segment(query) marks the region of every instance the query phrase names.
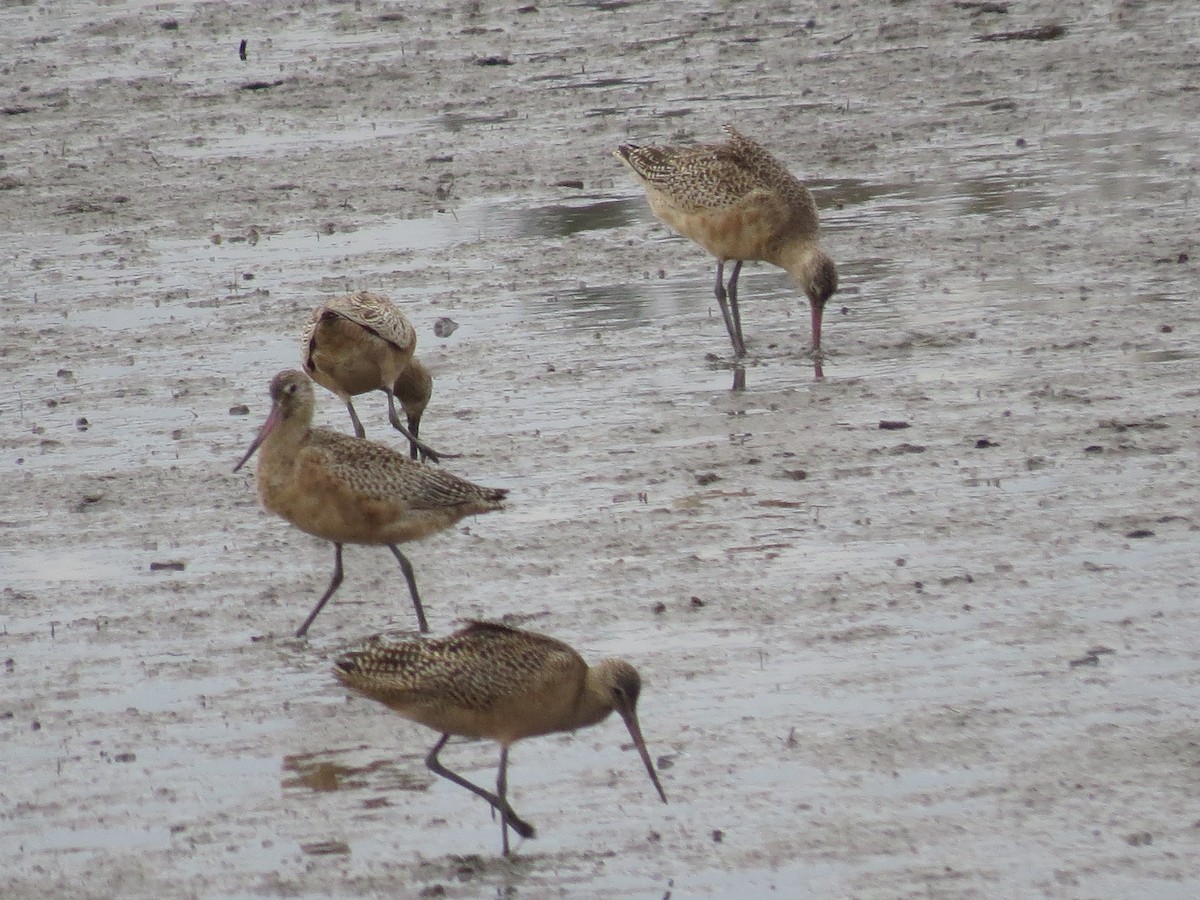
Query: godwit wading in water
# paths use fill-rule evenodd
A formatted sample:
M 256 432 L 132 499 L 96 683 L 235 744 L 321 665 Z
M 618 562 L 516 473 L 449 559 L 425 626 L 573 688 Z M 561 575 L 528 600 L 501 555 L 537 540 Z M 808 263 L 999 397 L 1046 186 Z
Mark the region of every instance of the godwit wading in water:
M 535 829 L 516 814 L 506 799 L 509 746 L 523 738 L 568 731 L 600 723 L 614 710 L 621 716 L 661 799 L 668 802 L 642 738 L 636 708 L 642 682 L 635 668 L 621 659 L 607 659 L 590 668 L 575 649 L 553 638 L 491 622 L 475 621 L 447 638 L 388 644 L 381 641 L 339 657 L 333 673 L 347 686 L 442 734 L 424 760 L 429 769 L 485 799 L 501 817 L 503 854 L 509 855 L 508 828 L 525 838 L 534 837 Z M 438 755 L 451 735 L 493 739 L 501 746 L 495 795 L 440 765 Z
M 820 360 L 822 316 L 829 297 L 837 290 L 837 271 L 833 260 L 820 248 L 817 208 L 810 191 L 765 149 L 727 124 L 725 143 L 693 146 L 641 146 L 623 143 L 615 153 L 643 184 L 652 212 L 672 229 L 693 240 L 717 258 L 716 296 L 737 359 L 746 356 L 737 295 L 737 281 L 744 260 L 761 260 L 784 268 L 810 301 L 813 351 Z M 723 267 L 730 260 L 735 261 L 726 288 Z
M 397 545 L 448 528 L 466 516 L 500 509 L 507 490 L 481 487 L 430 465 L 414 461 L 385 445 L 312 425 L 314 398 L 311 380 L 301 371 L 289 370 L 278 373 L 270 384 L 272 409 L 260 432 L 233 471 L 237 471 L 262 447 L 256 479 L 263 506 L 308 533 L 335 543 L 335 568 L 330 585 L 295 635 L 301 638 L 343 579 L 342 550 L 345 543 L 387 546 L 396 558 L 407 581 L 421 632 L 429 631 L 410 562 Z
M 301 338 L 302 365 L 312 379 L 338 396 L 348 408 L 357 437 L 365 437 L 365 430 L 353 406 L 351 397 L 379 389 L 387 395 L 389 422 L 409 439 L 412 456 L 437 462 L 440 455 L 418 440 L 414 420 L 418 423 L 432 387 L 428 370 L 415 361 L 416 333 L 410 322 L 397 306 L 384 296 L 365 291 L 335 297 L 313 310 Z M 400 394 L 410 398 L 405 410 L 408 414 L 409 428 L 400 422 L 395 402 Z

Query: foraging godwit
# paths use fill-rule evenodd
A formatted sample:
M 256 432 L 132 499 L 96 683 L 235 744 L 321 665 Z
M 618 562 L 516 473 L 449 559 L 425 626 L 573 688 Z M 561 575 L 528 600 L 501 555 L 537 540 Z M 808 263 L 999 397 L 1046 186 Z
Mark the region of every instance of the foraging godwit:
M 305 370 L 312 379 L 338 396 L 347 406 L 357 437 L 365 437 L 365 431 L 350 398 L 370 391 L 381 390 L 387 395 L 389 419 L 392 425 L 409 439 L 413 455 L 437 462 L 440 455 L 418 440 L 415 433 L 401 423 L 396 410 L 396 384 L 405 381 L 405 371 L 412 363 L 416 342 L 416 332 L 406 316 L 385 296 L 365 291 L 335 297 L 313 310 L 301 338 L 302 361 Z M 423 366 L 413 377 L 429 376 Z
M 347 686 L 442 734 L 424 760 L 429 769 L 485 799 L 501 816 L 503 854 L 509 855 L 508 828 L 527 839 L 536 831 L 513 811 L 506 798 L 508 749 L 516 740 L 599 724 L 614 710 L 621 716 L 661 799 L 667 801 L 642 736 L 635 709 L 642 684 L 636 669 L 624 660 L 608 659 L 590 668 L 575 650 L 557 639 L 492 622 L 474 621 L 447 638 L 389 644 L 378 642 L 339 657 L 333 673 Z M 501 746 L 495 795 L 440 765 L 438 755 L 451 735 L 493 739 Z
M 311 380 L 301 371 L 289 370 L 278 373 L 269 386 L 273 405 L 269 416 L 234 472 L 238 471 L 261 446 L 262 450 L 257 473 L 258 490 L 264 506 L 306 532 L 335 544 L 335 570 L 329 586 L 295 636 L 302 637 L 343 579 L 342 548 L 345 543 L 387 546 L 397 559 L 408 585 L 421 632 L 429 631 L 410 562 L 397 546 L 450 527 L 466 516 L 500 509 L 508 490 L 485 488 L 423 463 L 415 462 L 385 445 L 311 425 L 315 403 Z
M 642 183 L 653 213 L 670 227 L 701 245 L 718 260 L 715 292 L 737 359 L 746 356 L 737 297 L 737 281 L 744 260 L 761 260 L 784 268 L 810 301 L 813 348 L 819 359 L 822 317 L 827 300 L 837 290 L 837 271 L 832 259 L 820 248 L 817 208 L 810 191 L 764 148 L 727 125 L 724 129 L 729 138 L 727 143 L 681 147 L 621 145 L 615 153 Z M 732 260 L 734 264 L 727 288 L 724 283 L 724 265 Z

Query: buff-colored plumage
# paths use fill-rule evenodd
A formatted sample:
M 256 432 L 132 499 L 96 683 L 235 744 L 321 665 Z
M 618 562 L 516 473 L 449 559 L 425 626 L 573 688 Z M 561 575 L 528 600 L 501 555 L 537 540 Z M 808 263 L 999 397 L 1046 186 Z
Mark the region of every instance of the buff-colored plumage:
M 474 622 L 464 630 L 444 639 L 373 645 L 346 657 L 347 665 L 336 672 L 345 684 L 436 730 L 476 738 L 490 737 L 505 745 L 522 738 L 593 724 L 613 710 L 603 692 L 581 693 L 590 669 L 575 650 L 555 639 L 493 623 Z M 631 685 L 641 686 L 631 666 Z M 537 705 L 526 702 L 528 697 L 539 697 Z
M 820 351 L 821 323 L 825 303 L 838 287 L 835 263 L 820 248 L 818 214 L 811 194 L 769 151 L 728 125 L 726 143 L 689 146 L 655 146 L 621 145 L 615 153 L 642 183 L 653 213 L 670 227 L 701 245 L 718 260 L 716 293 L 736 356 L 746 353 L 737 300 L 737 279 L 742 261 L 758 259 L 784 268 L 808 297 L 811 305 L 814 350 Z M 736 261 L 727 291 L 722 277 L 725 262 Z
M 773 244 L 781 243 L 786 232 L 815 232 L 818 228 L 817 212 L 811 193 L 763 147 L 727 125 L 728 142 L 721 144 L 686 146 L 651 146 L 623 145 L 617 154 L 654 193 L 651 201 L 666 214 L 693 217 L 709 211 L 725 210 L 752 205 L 775 224 L 779 233 L 761 244 L 768 252 Z M 744 258 L 728 254 L 728 258 L 756 259 L 749 247 Z
M 511 827 L 526 838 L 534 831 L 513 812 L 505 797 L 508 746 L 520 739 L 595 725 L 615 711 L 621 715 L 661 798 L 667 801 L 643 741 L 635 710 L 642 684 L 637 671 L 627 662 L 610 658 L 591 668 L 573 648 L 553 638 L 492 622 L 474 621 L 454 634 L 442 639 L 390 643 L 377 640 L 336 660 L 334 674 L 343 684 L 444 735 L 425 760 L 431 769 L 488 800 L 502 815 L 504 853 L 508 853 L 507 829 Z M 493 739 L 502 746 L 496 794 L 491 794 L 441 766 L 436 757 L 450 735 Z
M 404 362 L 411 358 L 416 346 L 416 333 L 407 317 L 385 296 L 366 291 L 360 291 L 333 298 L 314 310 L 306 326 L 302 339 L 306 354 L 310 354 L 314 348 L 309 347 L 319 328 L 333 318 L 342 319 L 361 327 L 377 338 L 389 344 L 396 353 L 405 357 Z
M 408 582 L 422 631 L 427 630 L 411 567 L 396 545 L 451 527 L 465 516 L 501 509 L 506 490 L 481 487 L 435 467 L 413 461 L 385 445 L 311 425 L 315 402 L 311 382 L 302 372 L 291 370 L 279 373 L 271 382 L 272 412 L 237 469 L 262 447 L 257 475 L 259 495 L 265 507 L 302 530 L 335 543 L 336 559 L 334 582 L 298 634 L 302 635 L 341 581 L 341 545 L 348 543 L 388 546 L 399 561 Z
M 426 458 L 436 460 L 438 455 L 419 442 L 413 427 L 413 411 L 419 406 L 415 416 L 417 424 L 432 391 L 429 371 L 413 358 L 417 341 L 415 329 L 401 310 L 385 296 L 365 291 L 334 297 L 312 311 L 301 337 L 301 353 L 304 369 L 313 380 L 338 396 L 347 407 L 357 436 L 365 437 L 365 430 L 353 406 L 352 397 L 375 390 L 383 391 L 388 397 L 389 421 L 409 439 L 414 459 L 420 453 Z M 409 428 L 401 424 L 395 409 L 395 401 L 402 395 L 409 397 L 409 403 L 401 402 L 409 416 Z

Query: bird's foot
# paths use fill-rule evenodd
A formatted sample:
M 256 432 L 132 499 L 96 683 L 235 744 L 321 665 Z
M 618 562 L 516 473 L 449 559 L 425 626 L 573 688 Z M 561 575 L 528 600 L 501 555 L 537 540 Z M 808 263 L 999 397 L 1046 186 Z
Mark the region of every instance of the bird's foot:
M 417 450 L 419 460 L 423 462 L 430 462 L 437 463 L 444 459 L 457 459 L 462 457 L 462 454 L 441 452 L 433 451 L 424 444 L 418 444 Z
M 521 837 L 527 839 L 536 837 L 536 830 L 534 826 L 518 818 L 511 814 L 508 818 L 508 826 Z

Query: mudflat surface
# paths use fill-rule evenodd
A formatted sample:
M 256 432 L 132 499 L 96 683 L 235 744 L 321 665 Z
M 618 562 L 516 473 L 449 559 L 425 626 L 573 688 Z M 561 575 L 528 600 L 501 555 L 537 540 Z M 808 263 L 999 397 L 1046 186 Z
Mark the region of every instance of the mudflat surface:
M 1189 2 L 1019 2 L 991 14 L 952 4 L 840 2 L 808 21 L 789 4 L 665 3 L 7 3 L 0 4 L 0 364 L 0 659 L 0 896 L 394 896 L 1195 897 L 1200 889 L 1200 645 L 1195 122 L 1200 111 L 1200 6 Z M 321 298 L 365 287 L 402 303 L 438 380 L 422 433 L 464 477 L 512 490 L 510 507 L 408 548 L 436 634 L 467 617 L 498 617 L 564 638 L 590 659 L 619 654 L 643 672 L 642 723 L 671 803 L 658 802 L 619 722 L 516 745 L 510 775 L 512 805 L 540 830 L 506 862 L 484 804 L 423 768 L 433 734 L 336 685 L 329 658 L 370 634 L 414 627 L 403 579 L 385 549 L 348 547 L 345 584 L 302 643 L 290 636 L 330 578 L 333 550 L 259 509 L 251 469 L 230 472 L 266 413 L 270 376 L 297 363 L 300 326 Z M 782 271 L 752 264 L 742 278 L 747 390 L 736 393 L 706 254 L 660 227 L 611 151 L 620 141 L 715 140 L 724 121 L 763 141 L 812 186 L 843 285 L 826 315 L 824 381 L 813 380 L 806 307 Z M 455 741 L 442 760 L 485 785 L 494 778 L 494 746 Z M 400 445 L 378 396 L 357 403 L 370 437 Z M 976 40 L 1051 23 L 1066 29 L 1051 40 Z M 319 390 L 318 422 L 349 429 L 341 403 Z M 432 332 L 441 316 L 460 325 L 447 339 Z

